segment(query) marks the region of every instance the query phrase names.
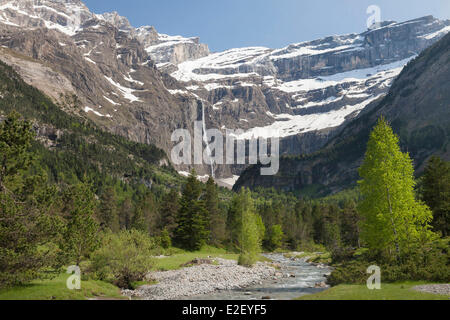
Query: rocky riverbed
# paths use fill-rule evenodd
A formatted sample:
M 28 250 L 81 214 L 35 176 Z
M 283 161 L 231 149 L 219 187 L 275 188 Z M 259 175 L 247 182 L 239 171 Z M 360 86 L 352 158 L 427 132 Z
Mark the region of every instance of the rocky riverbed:
M 203 300 L 218 299 L 291 299 L 305 294 L 318 292 L 326 289 L 325 276 L 329 271 L 328 267 L 323 265 L 314 265 L 307 263 L 302 259 L 289 259 L 280 254 L 267 255 L 274 263 L 259 262 L 251 268 L 239 266 L 235 261 L 216 258 L 212 264 L 202 264 L 171 271 L 155 272 L 148 275 L 149 279 L 157 280 L 157 285 L 148 285 L 140 287 L 136 290 L 123 290 L 123 294 L 134 299 L 155 300 L 188 299 L 199 299 Z
M 450 284 L 431 284 L 429 285 L 421 285 L 413 287 L 413 290 L 430 293 L 434 294 L 445 295 L 450 295 Z

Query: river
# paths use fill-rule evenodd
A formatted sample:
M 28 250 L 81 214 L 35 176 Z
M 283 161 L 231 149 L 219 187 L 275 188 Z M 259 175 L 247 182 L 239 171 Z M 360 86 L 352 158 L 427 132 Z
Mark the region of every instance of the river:
M 315 284 L 326 281 L 325 275 L 331 271 L 329 267 L 325 266 L 317 266 L 306 262 L 302 259 L 298 259 L 292 260 L 286 257 L 282 254 L 265 254 L 265 256 L 281 266 L 279 272 L 284 275 L 276 280 L 268 280 L 264 281 L 259 285 L 238 289 L 218 291 L 210 294 L 186 297 L 185 299 L 194 300 L 258 300 L 262 299 L 285 300 L 290 300 L 308 294 L 314 294 L 325 290 L 328 288 L 315 288 Z

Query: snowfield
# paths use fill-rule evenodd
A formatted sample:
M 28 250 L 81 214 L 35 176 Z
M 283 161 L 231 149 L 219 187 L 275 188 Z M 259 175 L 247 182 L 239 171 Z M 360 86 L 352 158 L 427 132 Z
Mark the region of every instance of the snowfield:
M 285 137 L 307 132 L 336 127 L 342 124 L 346 119 L 346 117 L 355 112 L 359 113 L 363 109 L 374 100 L 375 100 L 382 96 L 380 95 L 368 99 L 361 103 L 353 105 L 348 105 L 338 110 L 332 111 L 325 113 L 302 115 L 279 114 L 277 115 L 271 114 L 276 121 L 272 124 L 264 127 L 256 127 L 249 130 L 240 135 L 235 136 L 238 139 L 244 139 L 248 140 L 261 137 L 265 139 L 275 137 Z

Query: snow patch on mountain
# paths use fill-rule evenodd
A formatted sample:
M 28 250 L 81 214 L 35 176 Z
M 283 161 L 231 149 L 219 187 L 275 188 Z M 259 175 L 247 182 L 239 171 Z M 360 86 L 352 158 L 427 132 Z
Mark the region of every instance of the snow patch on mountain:
M 302 79 L 289 82 L 283 82 L 276 88 L 287 93 L 293 93 L 303 91 L 308 91 L 322 89 L 345 83 L 366 82 L 371 79 L 381 81 L 392 78 L 398 75 L 407 63 L 417 55 L 415 55 L 408 58 L 388 64 L 376 66 L 371 68 L 359 69 L 327 76 L 310 79 Z
M 246 131 L 242 134 L 234 136 L 238 139 L 247 140 L 258 138 L 268 138 L 277 137 L 282 138 L 302 133 L 336 127 L 344 123 L 347 117 L 352 114 L 357 114 L 369 104 L 383 95 L 378 95 L 380 96 L 371 97 L 360 103 L 353 105 L 347 105 L 341 109 L 319 114 L 300 115 L 282 114 L 275 115 L 271 114 L 276 120 L 273 124 L 263 127 L 256 127 Z
M 86 106 L 84 109 L 84 112 L 89 113 L 87 112 L 91 112 L 100 117 L 112 118 L 112 116 L 108 114 L 106 115 L 104 115 L 97 111 L 91 108 Z
M 138 91 L 133 89 L 125 87 L 116 82 L 111 78 L 106 76 L 104 76 L 108 81 L 108 82 L 116 88 L 117 88 L 119 92 L 123 95 L 123 97 L 131 102 L 134 102 L 141 101 L 139 98 L 134 95 L 133 96 L 133 92 Z

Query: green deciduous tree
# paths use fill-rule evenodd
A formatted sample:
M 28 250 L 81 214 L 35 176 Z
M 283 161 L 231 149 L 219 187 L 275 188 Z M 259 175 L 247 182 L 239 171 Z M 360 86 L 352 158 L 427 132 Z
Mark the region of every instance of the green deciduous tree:
M 92 260 L 92 270 L 96 278 L 111 282 L 122 288 L 131 289 L 134 282 L 143 280 L 145 276 L 151 269 L 154 263 L 153 250 L 156 246 L 154 240 L 145 232 L 141 232 L 137 230 L 123 230 L 116 234 L 109 232 L 105 233 L 101 240 L 101 246 L 94 252 Z
M 415 184 L 412 161 L 407 153 L 402 153 L 398 144 L 399 140 L 385 120 L 381 118 L 371 133 L 363 163 L 359 170 L 362 180 L 358 182 L 363 199 L 359 204 L 358 210 L 364 218 L 361 233 L 362 239 L 372 252 L 382 253 L 386 256 L 400 258 L 402 254 L 409 251 L 415 243 L 427 241 L 431 235 L 429 227 L 432 217 L 431 212 L 428 207 L 415 199 L 414 188 Z
M 267 240 L 265 245 L 269 250 L 273 251 L 277 249 L 282 247 L 283 243 L 284 234 L 282 228 L 282 226 L 277 224 L 278 225 L 273 225 L 269 230 L 266 236 Z
M 239 210 L 235 218 L 236 220 L 236 226 L 238 229 L 238 243 L 240 251 L 240 254 L 238 262 L 240 265 L 251 266 L 257 261 L 259 253 L 261 252 L 261 244 L 264 233 L 262 221 L 260 216 L 256 214 L 253 200 L 250 191 L 246 189 L 242 189 L 240 193 L 234 197 L 238 199 L 235 201 L 241 204 L 238 206 Z

